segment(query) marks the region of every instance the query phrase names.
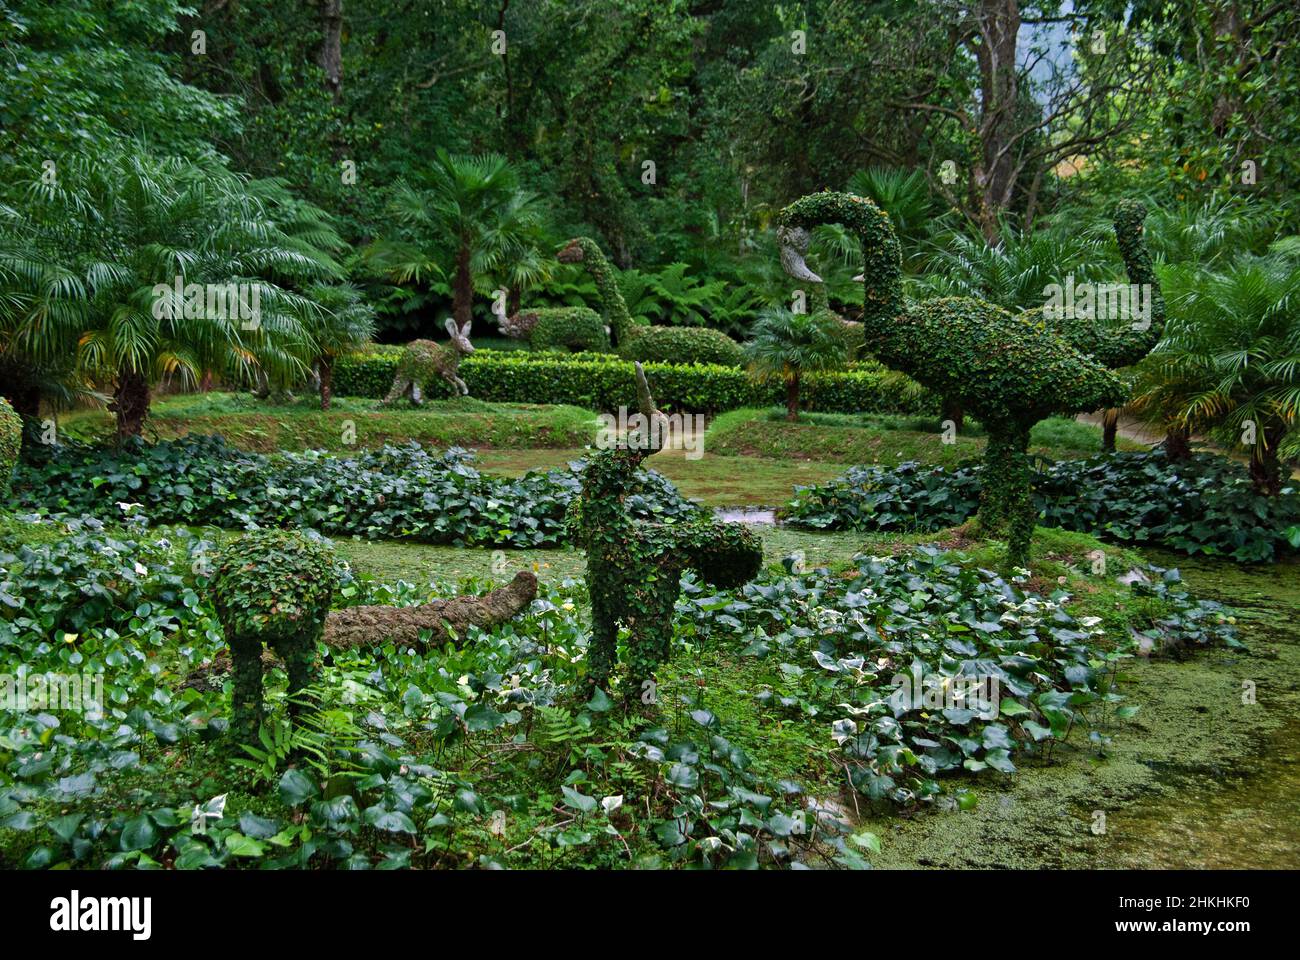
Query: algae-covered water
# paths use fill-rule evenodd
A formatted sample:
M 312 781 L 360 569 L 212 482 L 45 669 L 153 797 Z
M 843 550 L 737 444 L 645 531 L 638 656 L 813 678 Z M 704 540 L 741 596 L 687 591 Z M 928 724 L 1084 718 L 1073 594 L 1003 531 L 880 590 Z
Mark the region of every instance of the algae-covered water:
M 1214 650 L 1182 660 L 1133 661 L 1124 692 L 1140 713 L 1105 730 L 1113 739 L 1104 752 L 1081 739 L 1051 761 L 1026 760 L 1018 777 L 980 788 L 975 810 L 944 812 L 903 820 L 881 818 L 867 823 L 881 838 L 884 850 L 872 860 L 878 867 L 1217 868 L 1294 868 L 1300 865 L 1300 565 L 1250 568 L 1151 552 L 1153 563 L 1179 567 L 1195 593 L 1234 606 L 1247 650 Z

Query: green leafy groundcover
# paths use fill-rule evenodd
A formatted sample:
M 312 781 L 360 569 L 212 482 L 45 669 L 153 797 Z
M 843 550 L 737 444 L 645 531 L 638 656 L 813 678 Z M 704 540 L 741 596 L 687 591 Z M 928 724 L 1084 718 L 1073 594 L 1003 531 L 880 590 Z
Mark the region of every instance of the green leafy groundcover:
M 1152 568 L 1124 572 L 1132 582 L 1134 613 L 1129 637 L 1107 637 L 1098 617 L 1076 617 L 1066 609 L 1071 595 L 1062 588 L 1045 597 L 1028 591 L 1023 578 L 1008 580 L 964 561 L 961 555 L 926 546 L 899 557 L 860 557 L 856 575 L 847 577 L 822 570 L 800 575 L 766 576 L 730 596 L 709 596 L 696 588 L 684 611 L 704 639 L 735 644 L 741 657 L 755 657 L 769 665 L 770 683 L 755 696 L 765 710 L 827 723 L 851 772 L 852 784 L 869 798 L 910 806 L 941 794 L 938 776 L 959 770 L 1015 772 L 1014 755 L 1037 755 L 1076 731 L 1103 746 L 1107 736 L 1096 728 L 1133 715 L 1115 686 L 1118 664 L 1135 652 L 1239 643 L 1227 611 L 1216 602 L 1193 600 L 1183 589 L 1178 571 Z M 954 689 L 961 678 L 996 679 L 996 707 L 973 711 L 959 701 L 926 702 L 926 691 Z
M 224 646 L 207 594 L 209 543 L 185 529 L 45 520 L 0 526 L 0 672 L 100 676 L 103 696 L 98 710 L 51 710 L 38 703 L 0 712 L 0 865 L 14 867 L 202 868 L 599 867 L 638 866 L 864 866 L 879 840 L 829 816 L 797 781 L 759 776 L 732 728 L 744 726 L 675 696 L 645 717 L 623 715 L 607 697 L 579 698 L 587 634 L 580 583 L 545 586 L 527 614 L 509 624 L 427 653 L 392 646 L 331 652 L 312 695 L 321 706 L 312 725 L 293 734 L 285 721 L 283 670 L 267 673 L 271 720 L 232 764 L 228 688 L 183 681 Z M 1104 750 L 1108 723 L 1132 715 L 1114 691 L 1115 667 L 1134 645 L 1235 643 L 1222 609 L 1186 597 L 1173 571 L 1138 580 L 1126 614 L 1134 636 L 1104 637 L 1097 621 L 1071 616 L 1063 590 L 1044 598 L 967 563 L 959 554 L 922 550 L 904 557 L 861 559 L 855 575 L 769 573 L 741 591 L 712 595 L 690 580 L 676 612 L 674 654 L 682 662 L 699 651 L 768 668 L 768 682 L 753 689 L 753 710 L 782 725 L 800 724 L 838 751 L 863 795 L 908 806 L 940 796 L 942 779 L 958 786 L 945 796 L 958 805 L 974 800 L 968 788 L 1072 736 Z M 983 722 L 959 710 L 891 709 L 890 674 L 913 665 L 950 677 L 967 670 L 995 674 L 1003 681 L 998 717 Z M 336 602 L 405 605 L 448 594 L 449 586 L 374 585 L 345 575 Z
M 1277 498 L 1256 494 L 1243 467 L 1225 458 L 1201 453 L 1185 461 L 1171 461 L 1160 451 L 1145 453 L 1127 453 L 1044 464 L 1035 479 L 1035 498 L 1040 524 L 1099 535 L 1128 543 L 1155 543 L 1188 553 L 1226 556 L 1240 562 L 1269 561 L 1300 546 L 1300 491 L 1287 486 Z M 799 488 L 783 514 L 790 525 L 817 529 L 892 530 L 933 531 L 962 523 L 976 512 L 982 467 L 973 464 L 952 470 L 909 462 L 893 467 L 858 467 L 828 484 Z
M 293 733 L 285 722 L 268 724 L 232 765 L 228 756 L 229 694 L 219 686 L 181 682 L 222 649 L 223 637 L 206 595 L 209 544 L 185 530 L 46 520 L 22 525 L 23 540 L 0 532 L 0 673 L 99 676 L 104 696 L 94 709 L 48 709 L 42 703 L 0 712 L 0 867 L 206 868 L 211 867 L 391 869 L 400 867 L 768 865 L 816 857 L 828 864 L 863 867 L 860 839 L 805 817 L 796 785 L 767 783 L 751 772 L 749 759 L 708 710 L 694 709 L 676 721 L 621 716 L 603 693 L 590 701 L 574 700 L 587 630 L 576 611 L 581 585 L 545 586 L 526 616 L 426 655 L 393 646 L 332 652 L 311 697 L 321 706 L 309 727 Z M 363 584 L 345 576 L 339 601 L 403 606 L 446 595 L 449 587 Z M 284 673 L 274 668 L 267 685 L 283 692 Z M 283 721 L 283 693 L 270 700 Z M 55 538 L 33 540 L 48 525 Z M 457 589 L 472 592 L 487 585 L 466 583 Z
M 344 457 L 313 451 L 268 457 L 231 448 L 218 437 L 191 436 L 150 444 L 133 439 L 121 447 L 72 445 L 58 448 L 42 463 L 21 466 L 14 485 L 18 509 L 70 514 L 110 521 L 140 515 L 153 524 L 179 523 L 233 528 L 303 526 L 331 535 L 357 535 L 371 539 L 406 538 L 433 543 L 543 547 L 566 543 L 565 512 L 578 490 L 583 462 L 511 479 L 482 475 L 472 465 L 472 454 L 456 447 L 436 456 L 414 442 Z M 693 516 L 701 509 L 682 498 L 667 480 L 650 470 L 646 479 L 647 494 L 628 497 L 629 508 L 636 516 L 664 518 Z

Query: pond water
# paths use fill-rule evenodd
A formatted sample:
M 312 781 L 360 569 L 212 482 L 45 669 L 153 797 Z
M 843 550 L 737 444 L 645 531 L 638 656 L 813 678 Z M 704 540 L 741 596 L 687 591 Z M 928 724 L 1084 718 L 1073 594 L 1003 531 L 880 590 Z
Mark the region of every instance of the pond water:
M 1284 720 L 1255 746 L 1252 756 L 1225 769 L 1167 773 L 1175 788 L 1155 803 L 1136 809 L 1126 817 L 1125 830 L 1103 853 L 1104 866 L 1141 868 L 1254 869 L 1300 867 L 1300 713 L 1295 709 L 1300 678 L 1294 670 L 1256 691 L 1258 709 L 1280 712 Z M 1227 564 L 1163 555 L 1152 557 L 1160 565 L 1177 565 L 1198 594 L 1232 605 L 1237 610 L 1245 641 L 1257 648 L 1273 647 L 1278 661 L 1300 664 L 1300 566 L 1284 563 L 1271 568 L 1244 569 Z

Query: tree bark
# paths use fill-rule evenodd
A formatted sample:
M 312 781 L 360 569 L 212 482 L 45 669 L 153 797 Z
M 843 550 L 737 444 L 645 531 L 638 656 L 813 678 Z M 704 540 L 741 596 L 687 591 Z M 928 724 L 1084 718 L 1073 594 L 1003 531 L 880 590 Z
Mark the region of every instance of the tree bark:
M 1280 494 L 1283 483 L 1283 474 L 1282 465 L 1278 457 L 1278 446 L 1286 431 L 1265 429 L 1262 444 L 1258 443 L 1252 448 L 1249 470 L 1253 486 L 1258 493 L 1270 497 L 1275 497 Z
M 318 56 L 318 62 L 326 74 L 326 88 L 331 91 L 334 104 L 342 102 L 341 35 L 343 19 L 343 0 L 321 0 L 320 5 L 321 10 L 322 40 Z
M 329 411 L 332 398 L 332 376 L 334 357 L 327 355 L 322 355 L 318 360 L 320 398 L 322 411 Z
M 797 372 L 786 380 L 786 421 L 793 422 L 798 421 L 800 402 L 800 379 Z
M 140 436 L 150 408 L 150 390 L 148 380 L 144 373 L 137 371 L 123 370 L 118 373 L 113 399 L 109 405 L 109 410 L 116 416 L 116 434 L 118 443 L 130 436 Z
M 964 411 L 958 401 L 953 398 L 946 398 L 942 401 L 941 416 L 942 421 L 952 421 L 957 432 L 960 433 L 964 424 Z
M 472 320 L 472 295 L 471 251 L 468 244 L 463 244 L 458 252 L 453 283 L 453 313 L 458 327 L 463 332 Z
M 1190 458 L 1192 453 L 1190 445 L 1190 431 L 1185 427 L 1174 424 L 1167 424 L 1163 448 L 1168 459 L 1175 461 L 1184 461 Z
M 1102 420 L 1103 431 L 1102 448 L 1102 453 L 1114 453 L 1116 449 L 1117 430 L 1120 410 L 1116 408 L 1108 408 L 1103 411 Z

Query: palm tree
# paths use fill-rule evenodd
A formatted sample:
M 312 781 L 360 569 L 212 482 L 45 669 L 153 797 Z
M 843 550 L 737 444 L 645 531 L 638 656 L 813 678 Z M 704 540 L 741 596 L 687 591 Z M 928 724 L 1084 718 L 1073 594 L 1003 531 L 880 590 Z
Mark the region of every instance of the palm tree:
M 543 214 L 537 197 L 522 190 L 517 172 L 505 158 L 496 154 L 468 156 L 452 155 L 439 148 L 429 169 L 413 182 L 399 181 L 390 206 L 404 236 L 375 243 L 367 255 L 400 283 L 444 273 L 437 261 L 445 254 L 451 261 L 453 316 L 462 330 L 470 323 L 475 275 L 495 268 L 526 240 Z
M 322 285 L 310 287 L 307 294 L 323 308 L 320 319 L 311 332 L 316 354 L 314 363 L 318 378 L 321 410 L 329 411 L 332 395 L 332 374 L 335 361 L 340 356 L 353 351 L 373 338 L 375 330 L 374 310 L 364 301 L 361 291 L 351 284 Z
M 1251 480 L 1260 494 L 1277 495 L 1283 485 L 1282 453 L 1300 418 L 1300 261 L 1282 255 L 1262 257 L 1244 256 L 1221 271 L 1204 271 L 1186 263 L 1168 271 L 1172 321 L 1165 340 L 1144 364 L 1139 406 L 1182 431 L 1205 430 L 1228 443 L 1249 446 Z
M 922 169 L 907 170 L 877 166 L 854 172 L 847 184 L 848 193 L 869 198 L 889 215 L 905 251 L 910 251 L 925 237 L 929 229 L 934 207 L 925 173 Z
M 830 325 L 836 321 L 828 312 L 796 313 L 784 307 L 772 307 L 764 310 L 754 325 L 752 338 L 745 348 L 753 370 L 762 379 L 778 378 L 784 383 L 786 395 L 786 420 L 798 421 L 803 374 L 834 368 L 845 363 L 844 341 L 836 336 Z
M 20 334 L 18 352 L 35 360 L 74 355 L 77 374 L 111 383 L 118 438 L 139 434 L 148 413 L 151 386 L 163 377 L 178 376 L 192 383 L 206 370 L 301 370 L 307 335 L 304 321 L 316 308 L 312 303 L 267 278 L 325 278 L 331 265 L 290 240 L 243 179 L 218 166 L 124 152 L 101 158 L 75 158 L 59 165 L 57 181 L 35 183 L 28 191 L 16 232 L 29 244 L 26 257 L 44 264 L 39 272 L 6 255 L 0 274 L 7 291 L 4 325 Z M 67 354 L 72 330 L 76 330 L 75 348 Z

